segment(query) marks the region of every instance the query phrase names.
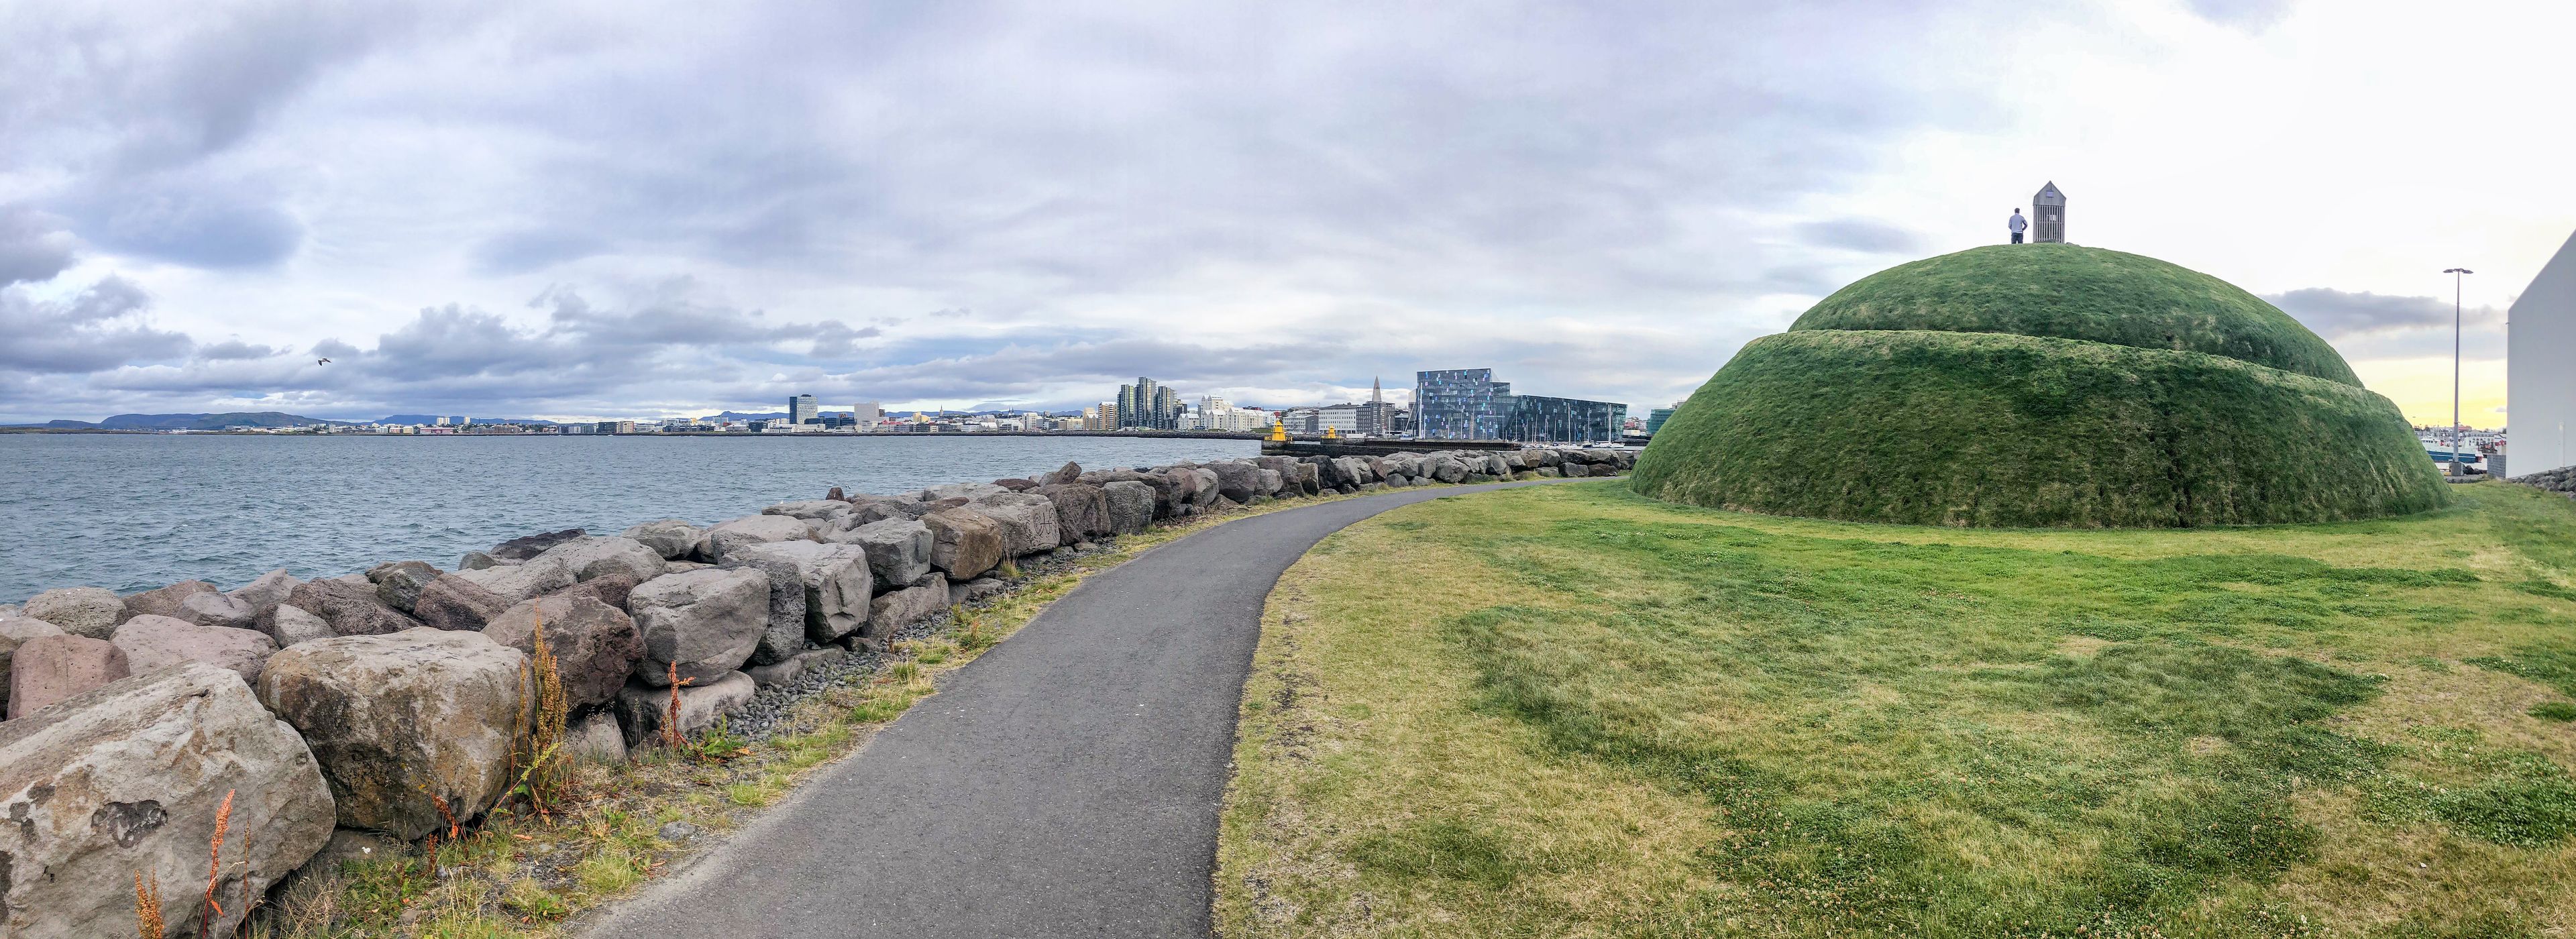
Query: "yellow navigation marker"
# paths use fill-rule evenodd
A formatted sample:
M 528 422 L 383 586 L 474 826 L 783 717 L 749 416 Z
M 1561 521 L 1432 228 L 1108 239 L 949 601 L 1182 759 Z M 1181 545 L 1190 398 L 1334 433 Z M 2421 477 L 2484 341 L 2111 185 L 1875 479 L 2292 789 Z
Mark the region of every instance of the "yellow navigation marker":
M 1289 438 L 1284 426 L 1284 420 L 1276 419 L 1267 439 L 1271 442 L 1287 442 Z
M 1340 439 L 1335 428 L 1327 427 L 1324 431 L 1321 439 L 1326 440 L 1335 440 Z

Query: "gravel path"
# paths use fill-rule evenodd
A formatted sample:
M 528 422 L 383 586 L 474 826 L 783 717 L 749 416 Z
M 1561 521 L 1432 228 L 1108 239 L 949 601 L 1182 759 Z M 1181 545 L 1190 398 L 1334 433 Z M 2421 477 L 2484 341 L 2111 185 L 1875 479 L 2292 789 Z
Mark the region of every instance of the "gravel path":
M 1379 512 L 1428 499 L 1529 483 L 1403 490 L 1239 519 L 1160 547 L 1085 581 L 1010 638 L 959 671 L 856 754 L 822 773 L 716 850 L 599 919 L 587 935 L 607 937 L 684 933 L 734 937 L 1127 937 L 1208 935 L 1218 811 L 1229 773 L 1235 720 L 1267 595 L 1283 571 L 1324 535 Z

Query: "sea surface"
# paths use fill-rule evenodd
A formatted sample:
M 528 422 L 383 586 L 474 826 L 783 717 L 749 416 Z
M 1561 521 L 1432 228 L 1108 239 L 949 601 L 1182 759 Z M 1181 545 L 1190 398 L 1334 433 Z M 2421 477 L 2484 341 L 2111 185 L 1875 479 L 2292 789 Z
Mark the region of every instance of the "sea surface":
M 891 494 L 943 483 L 1031 476 L 1074 461 L 1089 469 L 1256 456 L 1257 440 L 931 435 L 661 437 L 452 436 L 448 437 L 0 434 L 0 604 L 58 586 L 100 586 L 126 593 L 198 578 L 228 590 L 280 566 L 303 578 L 356 572 L 386 561 L 423 560 L 450 570 L 464 553 L 522 535 L 574 527 L 610 534 L 642 521 L 674 517 L 702 524 L 750 514 L 777 502 L 820 498 L 835 485 L 855 493 Z

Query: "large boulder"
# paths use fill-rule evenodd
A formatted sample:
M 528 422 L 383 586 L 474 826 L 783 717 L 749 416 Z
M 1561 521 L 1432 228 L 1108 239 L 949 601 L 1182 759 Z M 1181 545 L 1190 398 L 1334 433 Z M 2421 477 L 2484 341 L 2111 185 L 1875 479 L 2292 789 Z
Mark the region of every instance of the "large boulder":
M 756 648 L 769 621 L 770 579 L 761 570 L 708 568 L 665 575 L 639 585 L 631 592 L 627 607 L 645 643 L 645 656 L 634 666 L 635 677 L 656 687 L 670 683 L 670 666 L 677 664 L 678 676 L 704 685 L 740 667 Z
M 833 499 L 788 502 L 765 507 L 760 514 L 792 517 L 804 520 L 829 520 L 850 514 L 854 510 L 847 501 Z
M 141 674 L 189 662 L 201 662 L 230 670 L 242 676 L 245 682 L 255 682 L 268 660 L 279 648 L 269 636 L 253 630 L 199 625 L 166 616 L 144 614 L 119 625 L 111 643 L 124 652 L 131 674 Z
M 1080 482 L 1084 474 L 1077 462 L 1069 461 L 1056 470 L 1049 473 L 1036 481 L 1043 485 L 1056 485 Z
M 684 520 L 674 519 L 663 519 L 633 526 L 622 532 L 622 537 L 634 540 L 650 548 L 667 560 L 682 560 L 690 556 L 705 533 L 703 529 Z
M 1468 471 L 1462 462 L 1444 451 L 1426 461 L 1426 469 L 1430 477 L 1442 483 L 1457 483 L 1463 481 Z
M 472 578 L 459 574 L 448 574 L 436 578 L 418 592 L 411 612 L 425 625 L 451 631 L 477 631 L 483 629 L 491 619 L 513 605 L 511 601 L 481 586 Z
M 1099 487 L 1078 483 L 1051 483 L 1035 488 L 1033 493 L 1050 501 L 1056 514 L 1061 544 L 1072 544 L 1112 533 L 1106 496 Z
M 1259 468 L 1247 462 L 1228 460 L 1206 464 L 1204 468 L 1215 474 L 1219 493 L 1229 499 L 1239 502 L 1247 502 L 1255 494 L 1269 494 L 1260 487 Z
M 533 655 L 537 625 L 541 622 L 570 709 L 577 712 L 611 703 L 644 655 L 642 636 L 629 614 L 586 593 L 569 591 L 516 604 L 492 619 L 482 634 L 496 642 Z
M 10 690 L 7 696 L 7 719 L 15 720 L 53 704 L 130 675 L 126 654 L 111 642 L 77 635 L 63 634 L 28 638 L 20 642 L 11 656 Z
M 123 598 L 123 607 L 118 623 L 143 615 L 153 615 L 176 618 L 181 610 L 181 602 L 192 596 L 219 592 L 213 585 L 201 580 L 188 580 L 152 590 L 144 591 Z
M 1101 487 L 1105 504 L 1109 531 L 1113 534 L 1133 534 L 1145 531 L 1150 525 L 1155 515 L 1156 497 L 1152 486 L 1143 481 L 1111 481 Z
M 259 701 L 302 734 L 321 766 L 342 825 L 385 832 L 410 841 L 482 813 L 505 791 L 516 731 L 526 714 L 522 691 L 526 656 L 481 634 L 418 627 L 391 634 L 345 636 L 299 644 L 273 655 L 258 684 Z
M 17 648 L 26 641 L 40 637 L 65 635 L 59 627 L 45 621 L 23 616 L 0 615 L 0 718 L 5 718 L 11 675 L 11 661 Z
M 923 502 L 934 502 L 953 498 L 974 499 L 986 496 L 1011 492 L 1008 488 L 988 483 L 955 483 L 928 487 L 921 491 L 920 497 Z
M 947 609 L 949 597 L 948 583 L 943 576 L 933 573 L 917 584 L 888 592 L 873 599 L 868 621 L 862 633 L 864 639 L 881 639 L 891 636 L 905 626 L 940 613 Z
M 1064 543 L 1054 503 L 1045 497 L 1032 494 L 1006 493 L 977 498 L 964 508 L 986 515 L 999 523 L 1006 557 L 1016 557 L 1029 554 L 1050 551 Z
M 249 583 L 227 593 L 229 597 L 241 601 L 249 608 L 254 622 L 261 620 L 288 598 L 296 587 L 304 582 L 281 568 L 263 574 Z
M 953 578 L 970 578 L 991 570 L 1006 555 L 1001 523 L 983 513 L 959 507 L 938 510 L 924 515 L 920 520 L 932 531 L 934 542 L 931 557 L 932 565 Z
M 559 563 L 578 583 L 604 577 L 625 576 L 639 583 L 665 573 L 667 561 L 658 551 L 636 539 L 612 536 L 608 537 L 583 537 L 559 544 L 527 563 L 532 564 Z
M 740 711 L 748 705 L 758 690 L 755 682 L 743 672 L 730 671 L 679 689 L 677 731 L 684 736 L 710 728 L 721 718 Z M 614 708 L 628 748 L 639 748 L 657 741 L 671 709 L 672 688 L 631 681 L 620 693 Z
M 93 587 L 76 587 L 49 590 L 31 597 L 22 607 L 23 615 L 49 622 L 71 635 L 106 640 L 124 615 L 124 600 L 112 591 Z
M 406 614 L 416 614 L 416 602 L 423 589 L 442 576 L 442 572 L 434 566 L 422 561 L 401 561 L 377 565 L 366 572 L 367 579 L 375 585 L 378 597 L 391 607 Z
M 533 558 L 560 544 L 587 535 L 586 529 L 572 528 L 563 530 L 527 536 L 503 542 L 484 553 L 493 559 L 504 562 L 523 561 Z
M 0 818 L 0 898 L 0 933 L 32 939 L 134 935 L 136 873 L 150 872 L 159 878 L 162 936 L 233 935 L 258 898 L 320 850 L 333 833 L 334 800 L 305 741 L 265 710 L 235 672 L 192 662 L 107 684 L 26 719 L 0 724 Z M 208 844 L 227 796 L 231 804 L 220 872 L 215 871 Z M 223 913 L 216 915 L 203 902 L 210 873 Z
M 567 730 L 564 747 L 573 759 L 610 764 L 624 763 L 627 759 L 628 751 L 620 725 L 611 709 L 602 709 L 576 721 Z
M 574 571 L 561 556 L 542 556 L 532 559 L 484 568 L 461 568 L 453 575 L 463 578 L 512 603 L 561 590 L 578 581 Z
M 174 618 L 200 625 L 237 629 L 256 629 L 256 617 L 254 608 L 244 601 L 223 593 L 207 592 L 192 595 L 181 601 L 178 612 L 170 615 Z
M 279 649 L 318 639 L 331 638 L 337 635 L 321 617 L 292 606 L 279 605 L 260 630 L 272 639 Z
M 711 563 L 725 561 L 727 551 L 739 546 L 793 540 L 811 540 L 811 530 L 802 520 L 786 516 L 754 515 L 723 522 L 711 528 L 696 549 L 696 559 Z
M 913 496 L 862 497 L 862 501 L 854 503 L 854 512 L 840 521 L 844 529 L 852 529 L 883 520 L 917 520 L 936 507 Z
M 285 604 L 322 617 L 338 636 L 378 635 L 397 632 L 422 625 L 418 621 L 386 604 L 370 582 L 360 579 L 327 578 L 308 581 L 294 589 Z
M 818 644 L 830 643 L 858 629 L 867 617 L 874 582 L 866 549 L 854 545 L 807 542 L 782 542 L 747 546 L 735 550 L 726 563 L 759 568 L 771 579 L 771 619 L 750 661 L 766 666 L 803 651 L 808 641 Z
M 1219 478 L 1215 471 L 1201 467 L 1192 467 L 1185 470 L 1196 479 L 1196 489 L 1191 501 L 1194 508 L 1202 511 L 1212 508 L 1217 500 L 1222 497 Z
M 886 519 L 861 525 L 835 534 L 833 542 L 859 546 L 867 555 L 874 583 L 880 585 L 911 583 L 930 572 L 934 537 L 928 526 L 917 520 L 905 519 Z

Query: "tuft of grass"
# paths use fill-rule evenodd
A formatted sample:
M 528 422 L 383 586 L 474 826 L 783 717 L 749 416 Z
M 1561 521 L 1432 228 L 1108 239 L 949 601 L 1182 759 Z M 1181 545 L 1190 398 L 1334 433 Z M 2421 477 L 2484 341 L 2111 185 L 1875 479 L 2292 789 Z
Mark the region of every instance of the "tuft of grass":
M 2576 722 L 2576 702 L 2554 701 L 2541 703 L 2530 708 L 2527 713 L 2536 718 L 2557 722 Z

